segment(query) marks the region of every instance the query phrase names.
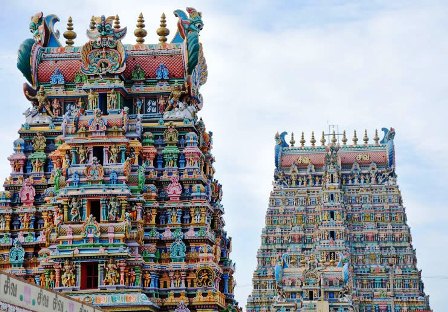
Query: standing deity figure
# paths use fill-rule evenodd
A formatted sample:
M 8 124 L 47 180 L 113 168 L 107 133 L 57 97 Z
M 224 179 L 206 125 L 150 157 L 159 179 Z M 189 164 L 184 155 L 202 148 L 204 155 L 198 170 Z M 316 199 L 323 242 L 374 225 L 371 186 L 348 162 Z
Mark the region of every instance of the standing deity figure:
M 128 115 L 129 109 L 128 107 L 124 107 L 122 110 L 122 117 L 123 125 L 122 130 L 123 128 L 124 132 L 127 132 L 128 128 L 128 123 L 129 117 Z
M 25 213 L 25 214 L 21 216 L 21 226 L 22 224 L 21 228 L 26 229 L 28 229 L 30 226 L 31 218 L 29 214 L 27 213 Z
M 145 271 L 143 275 L 143 281 L 144 287 L 149 287 L 150 285 L 151 276 L 149 272 L 150 271 Z
M 20 198 L 22 203 L 27 206 L 31 206 L 34 202 L 34 199 L 36 194 L 35 189 L 32 184 L 32 180 L 29 178 L 25 180 L 19 193 Z
M 105 267 L 106 271 L 105 277 L 103 282 L 104 282 L 105 285 L 115 285 L 118 283 L 119 279 L 118 267 L 117 266 L 114 262 L 112 258 L 110 258 Z
M 54 225 L 57 226 L 61 225 L 63 221 L 63 215 L 59 209 L 60 208 L 56 208 L 54 215 Z
M 159 113 L 163 114 L 165 111 L 165 107 L 166 109 L 167 102 L 166 98 L 162 95 L 161 94 L 158 100 L 158 105 Z
M 107 106 L 108 110 L 113 109 L 118 109 L 118 96 L 114 89 L 112 89 L 107 95 Z
M 116 145 L 112 145 L 109 150 L 109 163 L 117 163 L 119 151 L 118 147 Z
M 39 159 L 34 159 L 36 160 L 32 163 L 33 167 L 33 172 L 38 173 L 43 172 L 43 167 L 44 163 Z
M 33 106 L 37 111 L 39 113 L 46 113 L 52 117 L 53 117 L 53 114 L 51 110 L 51 106 L 43 86 L 40 86 L 40 87 L 35 96 L 30 95 L 28 91 L 25 91 L 25 96 L 26 96 L 28 100 L 33 101 Z
M 98 106 L 98 94 L 93 92 L 92 88 L 88 94 L 88 108 L 89 110 L 93 110 L 97 108 Z
M 118 212 L 119 210 L 119 203 L 117 199 L 116 198 L 112 198 L 109 200 L 108 207 L 108 220 L 111 221 L 116 221 Z
M 78 148 L 79 162 L 79 164 L 85 164 L 87 160 L 87 150 L 84 145 L 83 145 Z
M 56 98 L 55 97 L 51 103 L 51 106 L 54 117 L 58 117 L 61 116 L 61 105 L 59 99 Z
M 76 222 L 80 220 L 80 214 L 81 202 L 75 197 L 74 197 L 71 202 L 70 205 L 71 211 L 70 209 L 71 221 Z
M 176 84 L 171 92 L 171 93 L 169 97 L 169 104 L 167 108 L 166 107 L 166 111 L 170 111 L 178 107 L 178 103 L 180 102 L 180 98 L 187 92 L 182 90 L 181 85 Z

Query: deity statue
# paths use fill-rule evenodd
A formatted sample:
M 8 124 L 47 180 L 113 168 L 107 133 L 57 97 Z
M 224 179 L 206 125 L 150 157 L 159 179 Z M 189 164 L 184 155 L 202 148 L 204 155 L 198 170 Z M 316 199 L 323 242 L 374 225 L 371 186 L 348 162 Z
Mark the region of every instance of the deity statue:
M 38 173 L 39 173 L 43 172 L 43 168 L 44 162 L 43 162 L 39 159 L 35 159 L 32 164 L 33 168 L 33 172 Z
M 79 164 L 85 164 L 87 159 L 87 150 L 84 145 L 81 145 L 78 149 L 79 160 Z
M 21 189 L 19 193 L 19 197 L 20 197 L 22 203 L 27 206 L 31 206 L 34 202 L 34 199 L 36 194 L 35 189 L 32 184 L 32 180 L 30 178 L 26 179 L 25 179 Z
M 88 179 L 92 181 L 99 181 L 103 179 L 104 175 L 104 170 L 102 165 L 101 165 L 96 157 L 93 157 L 92 162 L 89 166 L 87 166 L 85 170 L 85 174 Z
M 51 270 L 49 276 L 49 280 L 48 287 L 50 288 L 54 288 L 55 286 L 56 277 L 55 274 L 54 270 Z
M 132 267 L 129 272 L 129 286 L 137 286 L 135 285 L 136 277 L 136 273 Z
M 107 106 L 108 110 L 113 109 L 118 109 L 118 101 L 119 99 L 117 93 L 113 88 L 107 95 Z
M 53 114 L 51 110 L 51 106 L 43 86 L 40 86 L 40 87 L 35 96 L 30 95 L 28 91 L 25 91 L 25 96 L 26 96 L 28 100 L 33 101 L 33 107 L 40 113 L 48 113 L 53 118 Z
M 143 275 L 143 283 L 145 288 L 146 286 L 146 288 L 150 286 L 151 276 L 149 272 L 150 271 L 145 271 Z
M 178 107 L 178 103 L 180 102 L 180 98 L 185 94 L 188 92 L 182 90 L 181 85 L 176 84 L 171 92 L 170 96 L 169 97 L 169 104 L 167 108 L 166 107 L 166 111 L 170 111 Z
M 70 203 L 69 205 L 71 209 L 70 212 L 71 217 L 71 221 L 76 222 L 80 221 L 80 210 L 82 205 L 80 201 L 75 197 L 74 197 Z
M 176 144 L 178 141 L 178 131 L 176 130 L 174 125 L 173 122 L 170 122 L 167 127 L 167 128 L 164 132 L 164 141 L 168 144 Z
M 138 64 L 137 63 L 134 67 L 134 68 L 131 73 L 132 80 L 144 80 L 146 75 L 146 74 L 142 67 Z
M 168 80 L 169 78 L 169 71 L 165 64 L 161 63 L 158 67 L 156 71 L 156 79 L 161 80 Z
M 74 272 L 74 265 L 67 259 L 64 264 L 62 278 L 62 283 L 63 287 L 74 287 L 76 282 L 76 276 Z
M 33 148 L 35 152 L 44 152 L 46 145 L 46 139 L 41 132 L 38 132 L 32 141 Z
M 28 213 L 26 213 L 21 216 L 21 228 L 24 229 L 28 229 L 30 226 L 31 217 L 30 216 Z
M 106 272 L 105 276 L 104 281 L 103 281 L 105 285 L 115 285 L 118 283 L 119 279 L 119 277 L 118 266 L 117 266 L 112 258 L 110 258 L 105 267 Z
M 93 110 L 97 108 L 98 108 L 98 97 L 99 97 L 97 93 L 94 93 L 92 88 L 88 94 L 88 108 L 89 110 Z
M 129 117 L 128 115 L 129 109 L 128 107 L 124 107 L 122 110 L 122 114 L 123 126 L 122 128 L 124 132 L 127 132 L 128 128 L 128 123 Z
M 115 145 L 112 145 L 109 150 L 109 163 L 117 163 L 118 161 L 119 148 Z
M 63 215 L 60 211 L 59 208 L 56 208 L 54 215 L 54 225 L 58 227 L 58 226 L 62 224 L 63 220 Z
M 159 113 L 163 114 L 165 111 L 165 107 L 166 109 L 167 102 L 166 98 L 162 95 L 161 94 L 158 100 L 158 105 Z
M 167 188 L 167 193 L 170 200 L 179 200 L 180 196 L 182 193 L 182 185 L 179 183 L 178 178 L 177 176 L 172 176 L 171 181 Z
M 58 117 L 61 116 L 62 111 L 61 110 L 61 106 L 60 101 L 56 98 L 55 97 L 51 103 L 51 106 L 54 117 Z
M 112 197 L 109 201 L 108 206 L 108 220 L 111 221 L 116 221 L 119 210 L 119 208 L 120 204 L 116 198 Z

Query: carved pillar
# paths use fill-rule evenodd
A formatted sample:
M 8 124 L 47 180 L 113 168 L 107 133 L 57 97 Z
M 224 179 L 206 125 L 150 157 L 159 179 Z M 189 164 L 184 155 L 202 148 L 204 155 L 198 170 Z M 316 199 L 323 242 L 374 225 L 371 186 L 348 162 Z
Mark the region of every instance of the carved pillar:
M 183 288 L 185 288 L 185 285 L 186 273 L 187 272 L 183 271 L 181 273 L 181 283 L 180 287 Z
M 136 205 L 137 215 L 136 219 L 137 221 L 142 220 L 142 205 L 141 203 L 137 203 Z
M 71 151 L 72 159 L 71 163 L 72 165 L 77 163 L 77 153 L 76 148 L 72 147 Z
M 65 200 L 63 202 L 63 208 L 64 222 L 65 222 L 69 221 L 68 214 L 68 202 L 69 201 Z
M 174 272 L 169 272 L 170 284 L 170 288 L 174 288 Z
M 54 265 L 55 273 L 55 288 L 60 287 L 60 271 L 61 267 L 59 263 Z
M 101 212 L 101 221 L 107 221 L 108 219 L 107 202 L 107 200 L 106 199 L 102 199 L 100 200 Z
M 47 228 L 49 226 L 48 221 L 48 213 L 47 211 L 43 211 L 42 213 L 42 217 L 44 221 L 44 228 Z
M 127 198 L 119 197 L 119 199 L 121 206 L 121 216 L 120 220 L 124 220 L 125 216 L 126 208 L 127 204 L 126 199 Z
M 125 284 L 125 275 L 124 277 L 125 273 L 126 263 L 124 261 L 120 261 L 119 265 L 120 273 L 120 284 L 123 285 Z
M 157 210 L 154 208 L 152 208 L 151 211 L 151 219 L 150 223 L 151 225 L 155 225 L 156 221 Z
M 126 159 L 126 155 L 125 154 L 126 150 L 126 146 L 120 146 L 121 158 L 121 163 L 124 163 Z
M 191 222 L 191 224 L 196 224 L 195 214 L 195 210 L 194 208 L 190 208 Z
M 10 229 L 11 218 L 11 214 L 6 214 L 5 217 L 6 224 L 5 225 L 5 231 L 9 231 Z

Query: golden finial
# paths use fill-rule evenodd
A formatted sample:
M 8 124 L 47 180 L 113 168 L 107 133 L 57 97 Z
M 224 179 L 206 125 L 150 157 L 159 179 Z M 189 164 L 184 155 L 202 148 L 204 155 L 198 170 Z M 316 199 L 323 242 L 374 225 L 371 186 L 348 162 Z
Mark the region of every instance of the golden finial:
M 333 130 L 332 135 L 332 140 L 331 141 L 333 145 L 335 145 L 337 141 L 336 137 L 335 130 Z
M 118 14 L 115 16 L 114 23 L 114 28 L 118 30 L 119 28 L 120 30 L 120 20 Z
M 143 44 L 145 40 L 144 37 L 146 37 L 147 33 L 147 31 L 143 28 L 145 27 L 143 15 L 144 14 L 140 13 L 137 22 L 136 27 L 138 27 L 134 30 L 134 34 L 136 37 L 136 42 L 139 44 Z
M 347 141 L 346 132 L 344 129 L 343 134 L 342 141 L 343 145 L 346 145 Z
M 320 141 L 323 147 L 324 145 L 325 147 L 325 141 L 326 143 L 324 131 L 322 131 L 322 136 Z
M 160 20 L 160 27 L 156 30 L 157 34 L 159 37 L 159 42 L 161 43 L 165 43 L 167 40 L 166 36 L 168 36 L 170 32 L 168 28 L 166 28 L 167 24 L 166 23 L 166 17 L 164 13 L 162 13 Z
M 379 130 L 375 129 L 375 136 L 374 137 L 375 145 L 379 145 L 379 142 L 378 131 Z
M 358 138 L 357 137 L 356 130 L 354 130 L 354 135 L 352 139 L 353 143 L 353 145 L 357 145 Z
M 291 136 L 290 142 L 292 148 L 293 147 L 294 147 L 295 142 L 294 138 L 294 134 L 292 131 Z
M 305 142 L 304 136 L 304 132 L 302 132 L 301 137 L 300 144 L 301 142 L 301 147 L 304 147 L 306 140 Z
M 369 144 L 368 143 L 369 137 L 368 139 L 367 130 L 365 130 L 363 140 L 365 145 Z
M 313 148 L 314 146 L 315 148 L 316 139 L 315 141 L 314 131 L 312 131 L 311 139 L 310 142 Z
M 94 16 L 92 16 L 90 21 L 90 25 L 89 26 L 90 30 L 93 30 L 91 31 L 95 30 L 95 25 L 96 25 Z
M 66 40 L 66 42 L 67 46 L 71 46 L 74 44 L 74 40 L 77 36 L 76 32 L 72 31 L 74 30 L 73 25 L 72 19 L 71 15 L 68 19 L 67 26 L 67 31 L 64 32 L 63 35 Z

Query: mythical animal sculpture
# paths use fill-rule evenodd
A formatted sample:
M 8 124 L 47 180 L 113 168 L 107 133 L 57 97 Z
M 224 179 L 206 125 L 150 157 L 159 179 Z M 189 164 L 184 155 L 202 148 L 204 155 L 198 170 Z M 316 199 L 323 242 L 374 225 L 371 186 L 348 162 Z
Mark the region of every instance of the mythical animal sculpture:
M 277 169 L 280 165 L 280 160 L 281 152 L 284 147 L 289 147 L 285 140 L 285 137 L 287 134 L 286 130 L 279 135 L 278 132 L 275 137 L 276 144 L 275 149 L 275 165 Z
M 178 31 L 173 39 L 172 43 L 178 43 L 182 42 L 186 40 L 188 56 L 187 63 L 187 74 L 190 76 L 198 63 L 200 46 L 199 41 L 199 32 L 202 30 L 203 26 L 202 16 L 201 12 L 197 12 L 194 8 L 188 7 L 186 9 L 189 15 L 189 18 L 184 11 L 180 10 L 174 11 L 174 15 L 179 18 L 178 23 Z

